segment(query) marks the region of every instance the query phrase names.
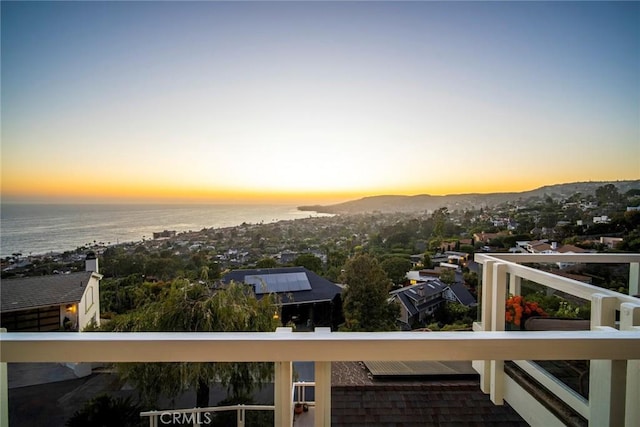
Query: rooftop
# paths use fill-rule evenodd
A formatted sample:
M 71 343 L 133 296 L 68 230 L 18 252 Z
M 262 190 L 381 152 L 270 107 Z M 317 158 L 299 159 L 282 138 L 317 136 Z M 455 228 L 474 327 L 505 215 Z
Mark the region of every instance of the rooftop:
M 221 279 L 224 284 L 233 281 L 254 286 L 257 298 L 261 298 L 263 294 L 272 292 L 280 295 L 283 305 L 314 302 L 331 301 L 342 291 L 341 287 L 303 267 L 286 267 L 278 268 L 235 270 L 228 273 Z
M 0 288 L 1 302 L 1 313 L 48 306 L 68 304 L 79 302 L 93 273 L 88 271 L 76 273 L 29 277 L 3 280 Z

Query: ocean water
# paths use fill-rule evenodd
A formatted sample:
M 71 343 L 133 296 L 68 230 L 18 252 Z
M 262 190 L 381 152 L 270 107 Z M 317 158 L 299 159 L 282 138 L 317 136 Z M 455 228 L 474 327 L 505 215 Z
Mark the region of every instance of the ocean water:
M 217 228 L 240 225 L 244 222 L 254 224 L 262 222 L 266 223 L 303 218 L 321 215 L 314 212 L 298 211 L 295 206 L 278 205 L 103 205 L 39 204 L 1 204 L 0 209 L 0 257 L 5 257 L 17 252 L 27 255 L 33 255 L 71 250 L 84 245 L 99 242 L 106 244 L 113 244 L 152 238 L 152 233 L 165 230 L 188 231 L 196 231 L 205 228 Z

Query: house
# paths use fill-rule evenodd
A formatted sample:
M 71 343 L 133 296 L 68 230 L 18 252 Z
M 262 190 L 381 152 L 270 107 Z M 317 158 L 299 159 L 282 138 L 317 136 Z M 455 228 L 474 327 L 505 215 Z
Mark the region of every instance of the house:
M 603 215 L 601 216 L 594 216 L 593 219 L 593 223 L 596 224 L 607 224 L 611 222 L 611 220 L 607 215 Z
M 167 239 L 172 238 L 176 236 L 176 231 L 172 230 L 165 230 L 161 232 L 153 232 L 153 238 L 154 240 L 161 239 Z
M 561 254 L 584 253 L 589 251 L 570 244 L 561 245 L 556 242 L 549 243 L 548 240 L 539 240 L 537 241 L 532 241 L 526 244 L 526 248 L 527 252 L 535 254 Z M 556 263 L 560 269 L 563 269 L 573 265 L 575 263 L 561 262 Z
M 9 279 L 3 280 L 0 289 L 0 325 L 9 331 L 22 332 L 39 332 L 65 330 L 81 331 L 91 323 L 100 324 L 99 284 L 102 277 L 98 272 L 98 261 L 95 254 L 91 252 L 86 256 L 85 267 L 86 271 L 66 274 L 59 274 Z
M 477 242 L 488 243 L 489 241 L 494 239 L 498 237 L 500 233 L 487 233 L 483 231 L 484 232 L 478 233 L 474 233 L 473 238 L 475 242 Z
M 456 302 L 469 306 L 476 305 L 475 299 L 462 283 L 458 283 L 449 285 L 436 278 L 429 277 L 420 282 L 390 292 L 390 301 L 398 303 L 401 307 L 399 320 L 406 324 L 410 324 L 414 321 L 422 321 L 434 313 L 439 306 L 447 301 Z
M 617 246 L 623 242 L 623 238 L 619 237 L 607 237 L 603 236 L 601 237 L 600 238 L 600 243 L 608 247 L 608 248 L 613 249 Z
M 258 299 L 264 295 L 273 293 L 277 294 L 280 300 L 279 304 L 282 308 L 282 323 L 286 324 L 291 321 L 297 324 L 321 326 L 336 326 L 333 322 L 338 322 L 339 313 L 333 312 L 341 307 L 341 287 L 303 267 L 285 267 L 279 268 L 235 270 L 228 273 L 221 280 L 224 285 L 232 282 L 243 283 L 252 287 Z
M 279 255 L 279 262 L 282 264 L 289 264 L 293 263 L 298 255 L 298 253 L 293 251 L 287 250 L 283 250 Z

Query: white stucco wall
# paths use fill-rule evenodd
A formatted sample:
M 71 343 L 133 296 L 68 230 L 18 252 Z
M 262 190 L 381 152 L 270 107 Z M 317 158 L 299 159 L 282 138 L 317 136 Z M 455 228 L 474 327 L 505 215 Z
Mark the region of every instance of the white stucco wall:
M 95 319 L 96 324 L 100 326 L 100 303 L 99 282 L 101 275 L 97 274 L 93 274 L 90 279 L 82 298 L 78 306 L 78 326 L 80 331 L 81 331 Z

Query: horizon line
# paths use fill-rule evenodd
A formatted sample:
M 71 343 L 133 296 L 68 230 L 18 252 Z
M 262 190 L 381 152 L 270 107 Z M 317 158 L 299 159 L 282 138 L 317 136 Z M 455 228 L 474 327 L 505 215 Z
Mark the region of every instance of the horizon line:
M 341 197 L 337 193 L 334 198 L 330 195 L 318 196 L 318 199 L 324 199 L 324 201 L 294 200 L 295 196 L 290 200 L 282 200 L 282 194 L 278 197 L 274 195 L 273 200 L 263 198 L 257 199 L 240 195 L 237 199 L 204 200 L 200 198 L 184 198 L 168 197 L 164 199 L 156 197 L 147 199 L 141 198 L 120 198 L 95 196 L 91 197 L 75 196 L 63 196 L 58 198 L 49 196 L 0 196 L 0 204 L 61 205 L 274 205 L 304 207 L 323 206 L 339 204 L 364 199 L 380 197 L 417 197 L 421 196 L 438 197 L 445 197 L 471 195 L 516 194 L 531 192 L 548 187 L 564 185 L 620 183 L 640 181 L 640 177 L 635 179 L 599 180 L 577 181 L 547 184 L 519 191 L 459 192 L 442 194 L 418 193 L 383 193 L 355 195 L 351 197 Z

